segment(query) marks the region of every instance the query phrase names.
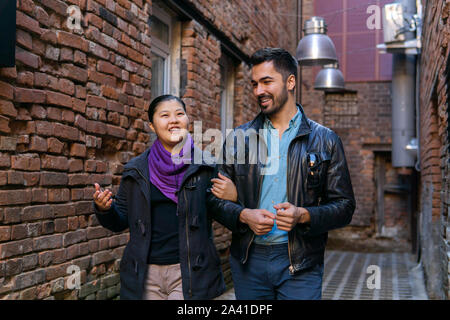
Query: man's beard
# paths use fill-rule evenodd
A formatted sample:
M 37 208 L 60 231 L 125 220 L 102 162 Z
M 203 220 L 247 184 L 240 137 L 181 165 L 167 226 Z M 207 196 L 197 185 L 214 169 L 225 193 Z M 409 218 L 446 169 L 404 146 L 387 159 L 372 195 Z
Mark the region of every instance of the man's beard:
M 288 91 L 285 85 L 280 96 L 276 99 L 271 95 L 263 95 L 258 97 L 258 103 L 261 110 L 264 115 L 269 116 L 275 114 L 280 111 L 287 101 L 288 99 Z M 269 110 L 261 105 L 261 100 L 265 98 L 269 98 L 272 99 L 273 103 L 273 109 Z

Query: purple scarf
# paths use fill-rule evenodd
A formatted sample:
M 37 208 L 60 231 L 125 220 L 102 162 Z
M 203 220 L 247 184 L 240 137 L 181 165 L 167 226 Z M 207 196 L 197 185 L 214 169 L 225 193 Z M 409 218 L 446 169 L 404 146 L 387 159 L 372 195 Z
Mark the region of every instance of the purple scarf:
M 191 158 L 187 159 L 182 158 L 188 147 L 190 146 L 191 156 L 193 151 L 194 145 L 193 140 L 188 132 L 185 144 L 178 155 L 171 156 L 173 155 L 164 148 L 159 139 L 155 141 L 150 150 L 148 158 L 148 162 L 150 178 L 151 183 L 161 191 L 164 195 L 178 204 L 178 200 L 175 192 L 179 189 L 184 175 L 191 162 Z

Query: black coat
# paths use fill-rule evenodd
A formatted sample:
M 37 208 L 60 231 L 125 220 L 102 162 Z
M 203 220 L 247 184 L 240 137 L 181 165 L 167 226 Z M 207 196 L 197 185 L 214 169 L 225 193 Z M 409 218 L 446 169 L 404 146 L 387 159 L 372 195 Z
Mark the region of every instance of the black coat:
M 214 176 L 215 165 L 206 164 L 203 160 L 201 164 L 191 164 L 185 174 L 178 195 L 178 202 L 177 211 L 179 223 L 179 253 L 181 268 L 183 292 L 185 299 L 211 299 L 223 293 L 225 286 L 220 264 L 220 260 L 213 241 L 212 224 L 212 215 L 207 211 L 206 200 L 206 191 L 211 185 L 210 179 Z M 150 190 L 148 160 L 149 148 L 144 153 L 128 162 L 125 166 L 118 192 L 110 210 L 104 213 L 95 208 L 96 215 L 101 225 L 114 232 L 120 232 L 129 228 L 130 240 L 125 249 L 120 265 L 120 276 L 121 282 L 120 299 L 142 299 L 147 270 L 147 259 L 151 242 L 151 225 Z M 195 151 L 201 155 L 201 151 L 195 147 Z
M 288 233 L 288 242 L 291 274 L 323 262 L 326 243 L 329 230 L 342 227 L 350 223 L 355 209 L 355 199 L 342 143 L 339 137 L 331 130 L 307 118 L 304 113 L 302 107 L 298 105 L 302 114 L 301 123 L 296 136 L 291 142 L 288 149 L 287 180 L 287 201 L 298 207 L 304 207 L 310 212 L 311 222 L 307 224 L 299 224 Z M 231 254 L 243 264 L 247 261 L 249 248 L 255 235 L 249 227 L 239 221 L 239 214 L 244 208 L 257 209 L 263 176 L 260 174 L 262 165 L 260 160 L 255 165 L 248 162 L 250 132 L 258 133 L 263 126 L 264 114 L 259 114 L 254 120 L 235 129 L 240 129 L 248 133 L 244 145 L 247 162 L 243 164 L 235 161 L 238 143 L 230 146 L 232 160 L 226 158 L 227 152 L 223 152 L 224 160 L 218 169 L 233 180 L 237 189 L 239 203 L 219 199 L 209 194 L 208 203 L 218 216 L 218 220 L 233 231 Z M 315 160 L 313 167 L 309 167 L 308 157 Z M 229 216 L 230 222 L 220 220 L 220 216 Z M 232 142 L 230 135 L 226 143 Z

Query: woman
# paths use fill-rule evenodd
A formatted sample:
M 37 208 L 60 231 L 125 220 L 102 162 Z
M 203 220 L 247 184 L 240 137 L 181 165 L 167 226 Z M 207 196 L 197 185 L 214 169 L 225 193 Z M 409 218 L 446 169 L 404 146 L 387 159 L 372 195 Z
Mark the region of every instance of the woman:
M 223 293 L 225 288 L 219 257 L 213 243 L 212 218 L 206 207 L 207 190 L 211 185 L 211 179 L 214 175 L 214 166 L 204 163 L 194 163 L 194 159 L 203 159 L 201 150 L 194 146 L 193 140 L 187 131 L 189 123 L 184 102 L 180 98 L 170 95 L 165 95 L 153 99 L 148 111 L 150 127 L 157 135 L 157 139 L 152 146 L 143 153 L 129 161 L 125 166 L 117 195 L 113 198 L 110 190 L 101 190 L 99 185 L 95 184 L 96 191 L 93 195 L 96 215 L 101 225 L 115 232 L 120 232 L 129 228 L 130 240 L 126 247 L 120 264 L 121 284 L 121 299 L 211 299 Z M 215 186 L 211 191 L 215 196 L 234 201 L 238 198 L 234 184 L 224 176 L 218 176 L 223 179 L 214 179 Z

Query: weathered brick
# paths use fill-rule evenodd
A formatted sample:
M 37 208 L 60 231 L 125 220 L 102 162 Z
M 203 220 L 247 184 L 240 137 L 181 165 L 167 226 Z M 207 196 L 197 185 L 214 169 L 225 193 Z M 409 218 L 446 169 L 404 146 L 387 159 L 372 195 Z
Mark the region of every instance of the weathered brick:
M 40 160 L 37 154 L 22 154 L 15 156 L 11 156 L 11 168 L 21 170 L 36 171 L 40 170 Z
M 75 207 L 76 213 L 77 215 L 92 214 L 94 210 L 93 209 L 93 202 L 91 201 L 80 201 L 75 203 Z
M 0 114 L 11 117 L 16 117 L 18 113 L 12 102 L 4 100 L 0 100 Z
M 18 143 L 17 138 L 14 137 L 0 136 L 0 150 L 7 151 L 16 151 L 17 141 Z
M 56 137 L 58 137 L 69 140 L 73 140 L 77 141 L 79 138 L 79 130 L 70 126 L 61 124 L 59 123 L 52 123 L 53 133 Z
M 70 200 L 70 193 L 69 189 L 64 188 L 62 189 L 48 189 L 48 202 L 66 202 Z
M 0 242 L 7 241 L 9 241 L 11 238 L 11 227 L 9 226 L 0 226 Z
M 85 157 L 86 155 L 86 146 L 82 144 L 74 143 L 73 145 L 72 143 L 70 150 L 70 154 L 71 156 L 80 157 Z
M 2 203 L 2 205 L 8 205 L 23 204 L 30 203 L 32 197 L 31 190 L 0 190 L 0 203 Z
M 25 207 L 21 214 L 21 221 L 32 221 L 44 219 L 48 219 L 53 217 L 53 207 L 49 205 L 36 205 L 34 206 Z
M 41 62 L 41 58 L 37 55 L 28 51 L 25 50 L 19 47 L 16 47 L 16 61 L 21 63 L 26 66 L 36 69 L 40 68 Z
M 85 230 L 77 230 L 77 231 L 65 233 L 63 237 L 63 243 L 64 247 L 66 247 L 77 243 L 82 242 L 86 240 L 86 234 Z
M 54 216 L 57 217 L 62 217 L 71 216 L 75 215 L 76 212 L 74 204 L 59 204 L 57 205 L 52 205 L 53 210 L 54 212 Z
M 51 137 L 47 139 L 48 151 L 52 153 L 61 153 L 64 147 L 64 143 L 60 141 L 57 138 Z
M 0 81 L 0 97 L 6 98 L 7 99 L 12 100 L 14 96 L 14 87 L 11 85 L 5 82 Z
M 40 36 L 42 32 L 41 28 L 39 27 L 39 23 L 38 21 L 19 11 L 17 11 L 16 14 L 16 21 L 17 25 L 36 34 Z
M 79 49 L 86 52 L 88 51 L 88 42 L 81 37 L 75 34 L 63 31 L 58 31 L 56 32 L 58 43 L 61 45 L 68 46 L 74 48 Z
M 122 139 L 126 137 L 126 130 L 123 128 L 116 126 L 108 124 L 106 126 L 107 130 L 107 134 L 118 138 L 122 138 Z
M 52 235 L 35 238 L 33 240 L 33 248 L 35 251 L 39 251 L 51 249 L 61 248 L 62 246 L 62 235 L 58 234 L 54 235 Z
M 43 269 L 37 269 L 39 270 L 35 270 L 25 273 L 23 273 L 17 276 L 15 280 L 15 290 L 19 290 L 39 284 L 44 282 L 45 280 L 45 270 Z
M 62 72 L 64 77 L 80 82 L 86 82 L 88 78 L 88 73 L 85 69 L 75 66 L 71 64 L 63 64 Z
M 65 171 L 69 169 L 69 163 L 67 157 L 47 155 L 48 154 L 41 156 L 41 168 L 44 169 L 49 169 Z
M 69 172 L 75 172 L 82 171 L 83 169 L 83 161 L 80 159 L 70 159 L 69 162 Z
M 40 183 L 41 186 L 48 186 L 63 185 L 67 185 L 68 179 L 67 173 L 46 172 L 41 172 Z
M 0 257 L 1 259 L 5 259 L 14 256 L 25 254 L 31 252 L 33 249 L 33 240 L 31 239 L 23 239 L 25 240 L 13 241 L 0 244 Z
M 30 152 L 31 151 L 46 152 L 47 150 L 47 140 L 44 138 L 37 136 L 32 136 L 31 139 L 29 147 Z
M 47 103 L 50 104 L 59 106 L 63 106 L 69 108 L 73 107 L 72 106 L 72 101 L 70 96 L 65 94 L 50 91 L 46 91 L 47 97 Z
M 46 94 L 44 91 L 35 89 L 18 88 L 14 88 L 14 100 L 18 102 L 27 103 L 44 103 L 46 100 Z

